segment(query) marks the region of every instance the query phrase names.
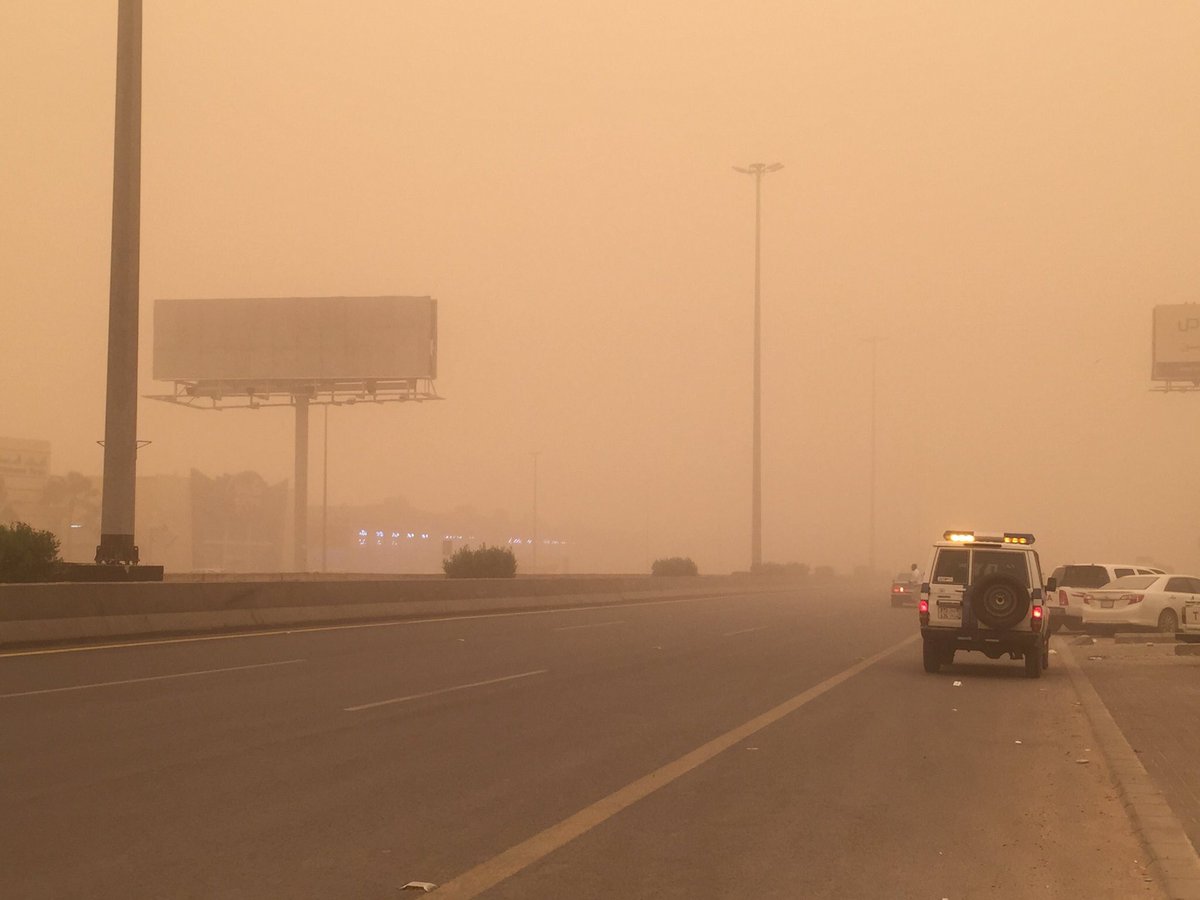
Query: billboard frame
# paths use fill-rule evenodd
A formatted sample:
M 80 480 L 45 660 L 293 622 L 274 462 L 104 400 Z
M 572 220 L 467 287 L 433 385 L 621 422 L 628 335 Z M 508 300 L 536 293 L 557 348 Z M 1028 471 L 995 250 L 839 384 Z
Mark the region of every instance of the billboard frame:
M 1186 392 L 1200 390 L 1200 303 L 1184 303 L 1180 304 L 1158 304 L 1152 310 L 1151 349 L 1151 380 L 1157 383 L 1151 390 L 1162 392 Z M 1189 326 L 1181 331 L 1197 330 L 1197 344 L 1170 347 L 1181 339 L 1169 333 L 1171 325 L 1178 327 L 1180 321 L 1186 321 Z M 1159 358 L 1164 355 L 1173 358 Z M 1181 319 L 1180 313 L 1187 317 Z

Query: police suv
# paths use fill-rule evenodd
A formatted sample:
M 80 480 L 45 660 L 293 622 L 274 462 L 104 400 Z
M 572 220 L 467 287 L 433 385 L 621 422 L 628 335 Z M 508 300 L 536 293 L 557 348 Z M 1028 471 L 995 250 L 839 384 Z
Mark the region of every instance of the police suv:
M 1013 659 L 1024 659 L 1026 675 L 1036 679 L 1049 664 L 1049 637 L 1043 600 L 1043 583 L 1038 554 L 1032 548 L 1034 535 L 1021 533 L 979 534 L 969 531 L 946 531 L 943 541 L 935 543 L 928 569 L 928 581 L 922 585 L 918 608 L 923 644 L 924 671 L 935 674 L 942 665 L 952 664 L 957 650 L 976 650 L 995 660 L 1007 655 Z M 1045 588 L 1055 590 L 1053 580 Z

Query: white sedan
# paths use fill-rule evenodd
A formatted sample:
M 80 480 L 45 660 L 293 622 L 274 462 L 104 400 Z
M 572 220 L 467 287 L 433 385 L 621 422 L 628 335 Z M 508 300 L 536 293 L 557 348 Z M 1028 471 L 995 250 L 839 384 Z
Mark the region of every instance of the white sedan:
M 1165 574 L 1161 575 L 1130 575 L 1117 578 L 1103 588 L 1087 591 L 1083 597 L 1083 625 L 1120 625 L 1153 628 L 1164 633 L 1177 633 L 1184 620 L 1184 610 L 1189 601 L 1200 604 L 1200 578 L 1184 575 Z

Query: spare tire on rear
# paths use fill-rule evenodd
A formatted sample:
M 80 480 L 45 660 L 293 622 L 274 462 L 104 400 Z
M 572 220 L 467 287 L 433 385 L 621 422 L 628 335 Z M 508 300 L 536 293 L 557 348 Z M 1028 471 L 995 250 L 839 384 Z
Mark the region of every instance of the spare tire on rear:
M 992 629 L 1010 629 L 1022 622 L 1028 613 L 1030 606 L 1030 592 L 1015 578 L 1005 575 L 994 575 L 985 578 L 970 589 L 970 604 L 973 612 L 980 623 Z

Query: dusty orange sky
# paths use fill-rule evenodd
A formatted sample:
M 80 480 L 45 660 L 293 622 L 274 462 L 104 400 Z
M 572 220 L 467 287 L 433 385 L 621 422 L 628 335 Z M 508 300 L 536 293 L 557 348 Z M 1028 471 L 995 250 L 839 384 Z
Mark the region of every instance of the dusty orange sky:
M 333 411 L 330 501 L 361 502 L 396 494 L 432 511 L 466 504 L 528 518 L 532 450 L 540 450 L 541 518 L 562 532 L 599 531 L 592 568 L 639 571 L 649 556 L 691 554 L 707 572 L 748 564 L 753 183 L 729 167 L 756 161 L 785 163 L 764 185 L 764 557 L 848 566 L 867 560 L 870 338 L 879 338 L 878 466 L 880 566 L 905 569 L 945 527 L 997 526 L 1038 532 L 1045 560 L 1144 556 L 1199 571 L 1200 397 L 1149 392 L 1151 307 L 1200 300 L 1200 8 L 1194 2 L 1040 2 L 612 3 L 298 2 L 147 0 L 144 39 L 142 309 L 142 393 L 166 391 L 150 379 L 151 303 L 157 297 L 432 294 L 440 300 L 440 403 Z M 0 307 L 0 434 L 53 441 L 53 469 L 100 472 L 108 279 L 116 2 L 41 0 L 0 6 Z M 272 479 L 291 477 L 291 417 L 285 410 L 208 414 L 142 401 L 143 474 L 256 468 Z

